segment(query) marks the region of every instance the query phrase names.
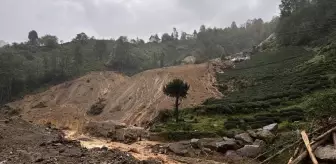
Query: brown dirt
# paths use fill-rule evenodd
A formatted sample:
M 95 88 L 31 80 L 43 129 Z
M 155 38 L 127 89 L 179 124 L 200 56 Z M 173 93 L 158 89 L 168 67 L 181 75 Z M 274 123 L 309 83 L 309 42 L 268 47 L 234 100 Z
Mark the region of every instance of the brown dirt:
M 129 125 L 146 126 L 149 122 L 155 118 L 160 110 L 173 108 L 174 101 L 163 94 L 162 89 L 164 85 L 174 78 L 181 78 L 190 84 L 190 89 L 188 97 L 182 101 L 181 108 L 195 106 L 212 97 L 219 97 L 223 95 L 214 87 L 216 80 L 212 66 L 212 64 L 204 63 L 205 64 L 176 66 L 146 71 L 130 77 L 111 72 L 94 72 L 75 80 L 71 81 L 52 87 L 48 90 L 42 93 L 26 96 L 22 100 L 8 104 L 9 106 L 22 109 L 22 115 L 24 119 L 42 124 L 49 122 L 60 127 L 66 127 L 79 132 L 84 123 L 91 120 L 100 121 L 113 120 L 122 122 Z M 99 98 L 106 99 L 106 105 L 101 114 L 97 116 L 89 116 L 85 113 L 90 109 L 91 105 L 95 104 Z
M 0 164 L 28 164 L 32 163 L 51 164 L 95 164 L 102 163 L 125 164 L 152 164 L 163 163 L 158 160 L 153 160 L 141 161 L 137 159 L 129 153 L 114 149 L 109 150 L 106 148 L 101 148 L 87 149 L 82 147 L 78 141 L 65 140 L 62 133 L 58 130 L 42 126 L 34 125 L 21 119 L 20 117 L 5 117 L 0 114 Z

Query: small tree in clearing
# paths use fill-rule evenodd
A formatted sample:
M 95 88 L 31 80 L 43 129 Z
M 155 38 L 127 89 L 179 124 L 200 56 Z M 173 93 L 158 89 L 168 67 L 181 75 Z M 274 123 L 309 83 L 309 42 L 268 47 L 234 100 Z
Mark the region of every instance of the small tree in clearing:
M 190 87 L 189 84 L 180 79 L 174 79 L 166 85 L 163 89 L 164 94 L 170 97 L 176 98 L 175 99 L 175 108 L 174 115 L 175 113 L 176 122 L 178 122 L 179 115 L 178 110 L 180 104 L 179 103 L 180 98 L 186 98 L 186 97 L 188 93 L 189 87 Z

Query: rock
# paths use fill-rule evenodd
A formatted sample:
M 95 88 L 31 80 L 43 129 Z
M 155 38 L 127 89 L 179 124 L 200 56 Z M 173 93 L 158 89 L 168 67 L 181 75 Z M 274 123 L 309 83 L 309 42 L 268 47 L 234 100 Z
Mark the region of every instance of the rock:
M 261 146 L 257 145 L 246 145 L 242 148 L 237 150 L 238 155 L 245 157 L 254 158 L 258 156 L 263 150 Z
M 321 146 L 317 148 L 314 152 L 314 154 L 315 154 L 317 158 L 324 160 L 334 160 L 335 162 L 336 158 L 336 150 L 334 146 L 332 145 L 329 145 L 325 146 Z
M 41 154 L 39 153 L 32 153 L 31 157 L 31 161 L 34 162 L 42 162 L 44 160 Z
M 198 144 L 197 144 L 199 148 L 210 148 L 208 149 L 215 150 L 216 152 L 217 148 L 217 144 L 215 144 L 224 140 L 220 138 L 201 138 L 203 139 L 199 139 Z
M 66 150 L 62 153 L 65 155 L 71 157 L 81 157 L 83 154 L 81 148 L 75 147 L 74 148 L 64 149 Z
M 182 60 L 182 64 L 195 64 L 196 62 L 196 57 L 192 56 L 189 56 L 187 57 Z
M 242 133 L 237 135 L 236 134 L 235 139 L 243 141 L 246 143 L 253 143 L 253 140 L 248 133 Z
M 272 142 L 275 137 L 275 135 L 269 131 L 267 130 L 259 130 L 261 131 L 257 131 L 257 138 L 263 140 L 267 142 Z
M 235 139 L 226 137 L 223 137 L 223 140 L 226 141 L 235 141 Z
M 218 142 L 216 144 L 216 151 L 219 152 L 224 153 L 228 151 L 229 150 L 236 150 L 240 148 L 238 144 L 234 141 L 230 140 L 226 141 L 224 141 Z
M 225 158 L 235 161 L 239 161 L 243 159 L 240 155 L 238 155 L 236 151 L 230 150 L 228 150 L 225 154 Z
M 178 155 L 184 156 L 188 154 L 189 149 L 191 146 L 189 141 L 180 141 L 182 142 L 178 142 L 169 144 L 168 149 L 169 147 L 169 150 Z
M 247 130 L 247 132 L 251 137 L 256 138 L 257 138 L 257 135 L 255 131 L 251 130 Z
M 197 148 L 198 148 L 198 143 L 199 139 L 191 139 L 190 143 L 192 147 Z
M 276 123 L 272 124 L 271 124 L 263 127 L 263 130 L 267 130 L 273 133 L 276 133 L 278 129 L 278 124 Z
M 256 139 L 253 144 L 253 145 L 257 145 L 264 149 L 265 147 L 266 149 L 266 145 L 265 141 L 257 139 Z

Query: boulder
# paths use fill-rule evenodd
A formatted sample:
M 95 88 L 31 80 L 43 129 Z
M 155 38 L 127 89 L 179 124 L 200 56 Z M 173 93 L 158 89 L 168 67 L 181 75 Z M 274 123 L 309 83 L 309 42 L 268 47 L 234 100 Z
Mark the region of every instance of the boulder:
M 314 151 L 314 155 L 315 154 L 317 158 L 324 160 L 332 160 L 336 162 L 336 148 L 332 145 L 328 145 L 326 146 L 321 146 L 315 149 L 317 150 Z
M 189 56 L 187 57 L 182 60 L 182 64 L 195 64 L 196 62 L 196 57 L 192 56 Z
M 178 142 L 169 144 L 168 149 L 169 147 L 169 150 L 178 155 L 185 156 L 188 154 L 189 150 L 191 147 L 191 146 L 189 141 L 180 141 L 182 142 Z
M 225 158 L 235 161 L 239 161 L 243 159 L 240 155 L 238 155 L 236 151 L 230 150 L 228 150 L 225 154 Z
M 265 141 L 257 139 L 253 142 L 253 145 L 257 145 L 263 147 L 261 148 L 266 148 L 266 144 Z
M 224 140 L 220 138 L 203 138 L 198 140 L 198 144 L 197 144 L 199 148 L 208 148 L 212 150 L 216 150 L 217 148 L 217 144 L 215 144 Z
M 84 133 L 88 134 L 92 136 L 99 137 L 109 138 L 115 141 L 121 141 L 127 143 L 135 142 L 139 139 L 144 138 L 148 138 L 148 133 L 144 128 L 131 126 L 127 127 L 124 123 L 120 123 L 115 121 L 101 121 L 103 122 L 89 121 L 84 127 Z
M 247 130 L 247 132 L 251 137 L 256 138 L 257 138 L 257 135 L 255 131 L 251 130 Z
M 236 134 L 235 139 L 240 140 L 246 143 L 253 143 L 253 139 L 251 137 L 248 133 L 242 133 L 237 135 Z
M 199 139 L 191 139 L 190 143 L 193 148 L 198 148 L 198 143 Z
M 273 133 L 276 133 L 278 129 L 278 124 L 276 123 L 272 124 L 271 124 L 263 127 L 263 130 L 267 130 Z
M 263 149 L 262 146 L 256 145 L 246 145 L 242 148 L 237 150 L 238 155 L 245 157 L 251 158 L 255 158 L 256 157 L 261 153 L 262 153 Z
M 272 142 L 275 137 L 275 135 L 269 131 L 267 130 L 260 130 L 255 134 L 257 134 L 257 138 L 263 140 L 267 142 Z
M 228 151 L 229 150 L 236 150 L 240 148 L 238 144 L 235 141 L 231 140 L 227 140 L 229 141 L 225 141 L 217 142 L 216 145 L 216 151 L 219 152 L 224 153 Z

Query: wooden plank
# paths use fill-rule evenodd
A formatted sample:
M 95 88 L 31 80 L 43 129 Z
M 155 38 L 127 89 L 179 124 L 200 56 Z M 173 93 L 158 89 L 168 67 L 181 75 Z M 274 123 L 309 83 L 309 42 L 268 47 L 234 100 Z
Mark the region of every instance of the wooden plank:
M 302 138 L 304 142 L 310 157 L 313 163 L 314 164 L 318 164 L 318 162 L 316 158 L 310 145 L 310 142 L 308 137 L 305 131 L 302 131 L 301 134 Z
M 293 160 L 291 164 L 297 164 L 299 163 L 308 156 L 308 152 L 306 151 L 304 151 L 304 152 L 300 154 L 297 158 Z M 323 139 L 318 141 L 311 146 L 313 150 L 317 148 L 319 146 L 327 141 L 329 139 L 326 137 L 324 138 Z

